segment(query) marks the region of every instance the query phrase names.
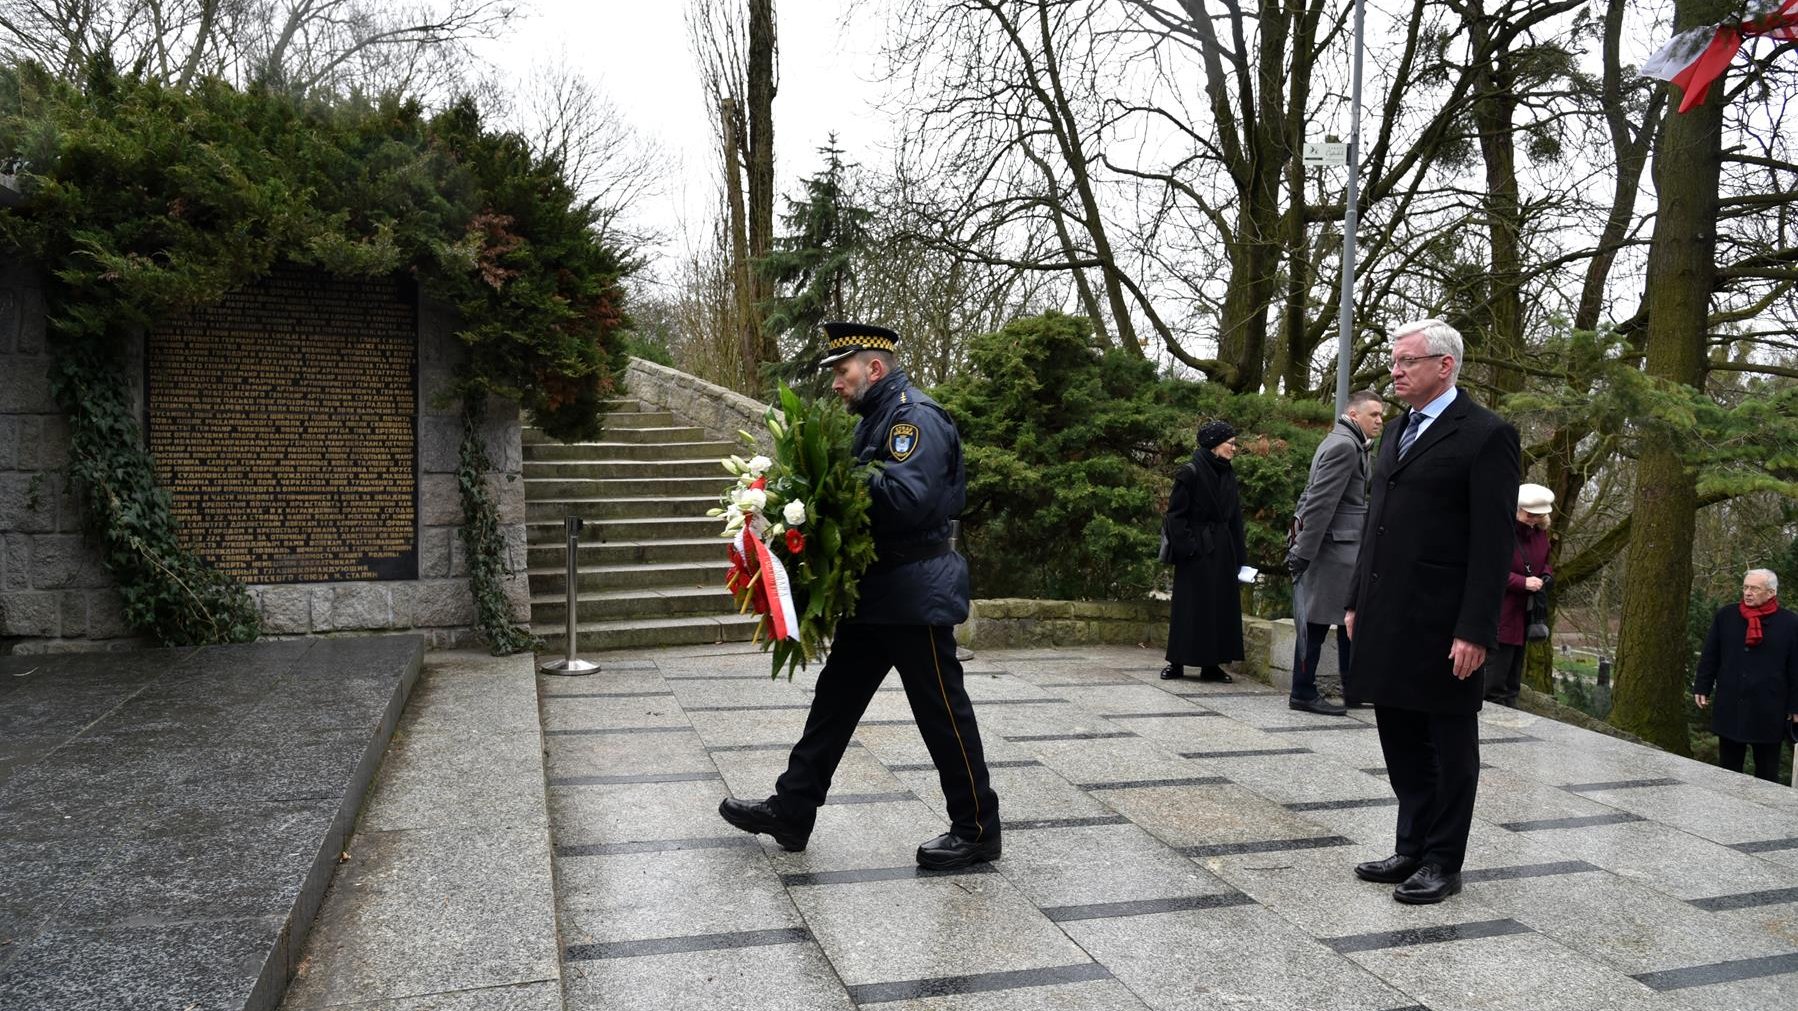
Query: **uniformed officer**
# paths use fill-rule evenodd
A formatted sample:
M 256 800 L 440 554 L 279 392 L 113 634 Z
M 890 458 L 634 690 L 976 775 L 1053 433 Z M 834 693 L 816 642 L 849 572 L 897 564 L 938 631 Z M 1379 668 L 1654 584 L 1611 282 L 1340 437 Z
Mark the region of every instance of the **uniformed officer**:
M 965 503 L 965 472 L 958 432 L 944 409 L 911 384 L 893 358 L 898 335 L 887 328 L 835 321 L 823 325 L 827 345 L 821 364 L 834 369 L 833 389 L 859 417 L 853 450 L 861 461 L 882 461 L 870 476 L 871 516 L 877 559 L 861 579 L 856 614 L 840 621 L 817 684 L 806 727 L 772 796 L 757 803 L 725 798 L 719 814 L 742 831 L 770 834 L 785 850 L 803 850 L 835 770 L 862 716 L 888 670 L 897 667 L 915 719 L 940 776 L 951 830 L 919 846 L 918 864 L 940 870 L 999 858 L 1001 847 L 997 796 L 991 788 L 974 711 L 964 687 L 951 629 L 968 615 L 969 585 L 967 561 L 950 545 L 951 524 Z

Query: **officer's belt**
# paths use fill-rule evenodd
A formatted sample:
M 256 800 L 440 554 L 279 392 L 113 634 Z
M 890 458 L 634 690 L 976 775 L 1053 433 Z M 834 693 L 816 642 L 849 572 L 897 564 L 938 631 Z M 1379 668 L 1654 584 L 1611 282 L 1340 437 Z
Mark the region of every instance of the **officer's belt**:
M 952 550 L 952 543 L 948 540 L 921 542 L 899 546 L 883 547 L 876 544 L 876 559 L 871 568 L 886 568 L 934 558 L 949 554 Z

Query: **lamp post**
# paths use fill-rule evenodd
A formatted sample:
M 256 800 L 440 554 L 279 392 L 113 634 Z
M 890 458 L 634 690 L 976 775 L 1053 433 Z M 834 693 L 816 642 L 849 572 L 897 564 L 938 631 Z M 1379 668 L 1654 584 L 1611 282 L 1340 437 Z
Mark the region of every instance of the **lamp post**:
M 1356 0 L 1354 7 L 1354 49 L 1351 94 L 1351 125 L 1347 156 L 1349 171 L 1346 194 L 1339 317 L 1339 347 L 1336 392 L 1336 412 L 1339 416 L 1347 409 L 1351 378 L 1351 360 L 1353 341 L 1353 312 L 1356 265 L 1356 233 L 1358 225 L 1358 196 L 1360 117 L 1363 72 L 1364 0 Z

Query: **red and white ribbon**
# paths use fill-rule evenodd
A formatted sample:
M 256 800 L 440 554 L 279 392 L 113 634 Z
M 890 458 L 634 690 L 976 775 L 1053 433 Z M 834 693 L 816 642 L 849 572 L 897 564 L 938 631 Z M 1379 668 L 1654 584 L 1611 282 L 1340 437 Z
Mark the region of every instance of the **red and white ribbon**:
M 730 550 L 732 569 L 727 585 L 734 591 L 749 584 L 759 569 L 771 638 L 799 640 L 799 624 L 788 575 L 783 566 L 759 537 L 754 535 L 747 525 L 732 540 Z

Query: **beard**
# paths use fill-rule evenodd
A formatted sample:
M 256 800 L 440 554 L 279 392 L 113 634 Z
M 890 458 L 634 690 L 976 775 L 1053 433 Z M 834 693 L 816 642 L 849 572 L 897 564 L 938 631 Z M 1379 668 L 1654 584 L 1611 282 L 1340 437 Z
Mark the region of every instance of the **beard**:
M 872 383 L 864 371 L 858 382 L 846 388 L 843 398 L 846 405 L 854 413 L 859 411 Z

